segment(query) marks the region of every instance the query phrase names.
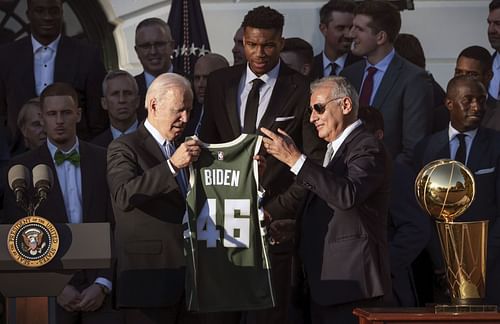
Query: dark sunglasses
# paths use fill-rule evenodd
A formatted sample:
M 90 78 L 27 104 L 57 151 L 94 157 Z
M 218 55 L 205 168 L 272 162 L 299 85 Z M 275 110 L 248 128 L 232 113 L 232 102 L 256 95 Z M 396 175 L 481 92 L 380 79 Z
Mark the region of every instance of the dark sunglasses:
M 344 96 L 340 97 L 338 97 L 331 99 L 324 103 L 317 103 L 310 107 L 312 113 L 312 110 L 316 111 L 319 114 L 323 114 L 325 111 L 328 104 L 333 101 L 344 98 Z

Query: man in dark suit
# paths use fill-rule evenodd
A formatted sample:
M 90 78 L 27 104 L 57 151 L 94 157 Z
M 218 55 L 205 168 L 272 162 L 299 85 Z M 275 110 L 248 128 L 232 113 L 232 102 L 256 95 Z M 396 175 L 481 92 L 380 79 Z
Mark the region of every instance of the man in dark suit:
M 500 0 L 492 0 L 489 5 L 489 14 L 487 19 L 488 25 L 487 34 L 488 32 L 488 37 L 491 47 L 496 50 L 492 56 L 492 63 L 493 77 L 490 84 L 489 83 L 488 95 L 496 100 L 500 100 L 499 96 L 500 86 L 500 54 L 499 56 L 500 48 Z
M 108 114 L 110 122 L 110 127 L 93 139 L 92 143 L 107 148 L 112 140 L 126 134 L 128 134 L 136 130 L 138 126 L 137 113 L 140 104 L 139 101 L 138 87 L 135 78 L 128 72 L 121 70 L 115 70 L 108 73 L 103 81 L 102 86 L 103 96 L 101 100 L 102 107 Z
M 418 298 L 412 268 L 412 264 L 428 243 L 431 231 L 428 218 L 422 212 L 416 201 L 414 192 L 415 174 L 410 165 L 394 161 L 391 189 L 391 194 L 389 207 L 388 234 L 391 270 L 392 288 L 395 303 L 402 307 L 418 307 Z M 380 141 L 384 138 L 384 122 L 381 112 L 371 107 L 360 107 L 358 116 L 363 122 L 366 129 L 376 136 Z
M 41 109 L 47 136 L 47 143 L 13 159 L 10 164 L 22 164 L 31 169 L 42 162 L 50 167 L 54 176 L 54 182 L 45 202 L 37 209 L 37 213 L 55 223 L 61 223 L 114 222 L 106 180 L 106 153 L 103 149 L 78 139 L 76 132 L 77 124 L 81 117 L 81 110 L 78 106 L 78 94 L 69 84 L 55 82 L 49 86 L 41 93 Z M 103 270 L 85 270 L 76 273 L 57 298 L 57 323 L 121 323 L 120 314 L 111 308 L 112 268 Z M 12 223 L 26 215 L 24 211 L 16 205 L 14 194 L 10 190 L 5 196 L 5 217 L 1 222 Z
M 159 76 L 153 81 L 146 95 L 148 115 L 144 123 L 134 132 L 123 136 L 113 141 L 108 148 L 108 179 L 116 221 L 115 234 L 117 257 L 117 265 L 116 302 L 125 314 L 126 323 L 190 323 L 185 313 L 184 290 L 185 260 L 183 250 L 182 222 L 185 209 L 185 191 L 187 185 L 183 169 L 199 157 L 200 149 L 197 141 L 191 140 L 184 142 L 175 150 L 174 141 L 182 132 L 188 120 L 193 100 L 193 95 L 190 83 L 182 76 L 172 73 L 166 73 Z
M 480 126 L 485 113 L 485 105 L 487 94 L 485 86 L 472 76 L 459 76 L 453 78 L 449 83 L 447 89 L 446 105 L 450 112 L 450 123 L 449 128 L 425 138 L 415 148 L 415 163 L 418 171 L 429 162 L 442 158 L 455 159 L 463 162 L 474 174 L 476 186 L 476 197 L 468 210 L 456 221 L 466 221 L 489 220 L 488 266 L 487 273 L 487 292 L 489 301 L 496 304 L 500 303 L 498 284 L 500 284 L 500 279 L 497 271 L 493 271 L 498 265 L 500 250 L 500 224 L 497 220 L 500 215 L 500 148 L 498 144 L 500 140 L 500 133 Z M 434 245 L 429 247 L 435 254 L 440 255 L 436 233 L 434 233 Z
M 214 71 L 219 69 L 228 67 L 229 65 L 228 61 L 222 55 L 214 53 L 210 53 L 200 57 L 195 63 L 193 77 L 194 77 L 193 84 L 195 99 L 189 120 L 183 133 L 181 139 L 198 133 L 202 116 L 207 83 L 208 76 Z
M 205 98 L 205 108 L 199 136 L 204 142 L 215 143 L 231 141 L 243 133 L 257 133 L 258 127 L 285 129 L 305 152 L 314 160 L 320 160 L 324 151 L 324 145 L 317 137 L 312 126 L 308 121 L 307 101 L 308 93 L 308 82 L 302 75 L 286 66 L 279 58 L 280 52 L 283 47 L 282 31 L 284 23 L 284 16 L 272 8 L 261 6 L 249 11 L 242 22 L 244 32 L 243 41 L 247 63 L 216 71 L 209 76 Z M 270 156 L 262 181 L 266 194 L 263 204 L 267 219 L 272 221 L 295 218 L 297 212 L 306 193 L 302 188 L 293 185 L 293 175 L 278 161 Z M 259 323 L 286 323 L 287 312 L 290 289 L 290 275 L 292 243 L 276 244 L 270 247 L 270 252 L 273 280 L 278 305 L 275 309 L 257 313 Z
M 353 40 L 353 54 L 366 57 L 366 59 L 358 62 L 344 69 L 341 74 L 347 78 L 360 93 L 360 105 L 365 106 L 370 105 L 381 111 L 386 125 L 385 130 L 384 143 L 393 157 L 403 162 L 411 162 L 414 145 L 426 135 L 430 133 L 432 125 L 432 102 L 433 98 L 432 87 L 426 71 L 410 63 L 395 53 L 393 44 L 401 26 L 401 19 L 399 11 L 389 2 L 375 0 L 363 2 L 356 8 L 351 33 Z
M 457 58 L 454 72 L 454 76 L 468 75 L 475 78 L 483 84 L 488 89 L 493 74 L 492 71 L 492 63 L 491 56 L 487 49 L 480 46 L 469 46 L 461 51 Z M 497 109 L 498 101 L 489 94 L 486 102 L 484 118 L 482 118 L 482 126 L 500 131 L 500 109 Z M 441 118 L 439 130 L 447 129 L 450 119 L 450 113 L 444 102 L 438 108 Z
M 297 71 L 305 76 L 309 76 L 311 74 L 313 61 L 313 49 L 311 44 L 306 41 L 302 39 L 297 37 L 287 38 L 286 37 L 283 49 L 280 54 L 280 59 L 285 63 L 291 68 Z
M 147 90 L 154 79 L 160 74 L 168 72 L 175 72 L 171 63 L 171 57 L 175 46 L 175 42 L 172 38 L 170 28 L 166 22 L 159 18 L 146 18 L 137 25 L 135 33 L 135 51 L 143 68 L 143 72 L 135 76 L 139 88 L 140 104 L 140 108 L 138 112 L 139 121 L 143 121 L 147 115 L 145 100 Z
M 325 76 L 334 75 L 338 75 L 347 66 L 361 59 L 361 58 L 353 55 L 350 51 L 352 39 L 349 33 L 352 26 L 353 17 L 353 13 L 355 6 L 354 2 L 347 0 L 329 1 L 320 9 L 320 20 L 319 29 L 324 37 L 324 50 L 314 57 L 314 62 L 312 71 L 310 75 L 313 80 L 321 78 Z
M 79 97 L 79 105 L 82 109 L 82 118 L 78 125 L 78 135 L 83 139 L 89 139 L 103 131 L 107 126 L 107 117 L 100 107 L 101 90 L 100 85 L 106 73 L 98 49 L 74 39 L 62 35 L 63 17 L 62 0 L 29 0 L 26 14 L 30 23 L 31 35 L 15 42 L 3 45 L 0 51 L 0 114 L 7 117 L 7 125 L 13 137 L 13 146 L 22 140 L 16 125 L 17 116 L 21 107 L 27 100 L 40 95 L 45 87 L 54 82 L 64 82 L 69 83 L 77 90 Z
M 382 143 L 365 129 L 358 117 L 358 96 L 356 90 L 343 77 L 328 77 L 311 84 L 311 113 L 310 122 L 316 127 L 319 137 L 329 143 L 322 167 L 301 153 L 290 136 L 283 129 L 278 129 L 278 134 L 263 128 L 262 132 L 268 137 L 263 140 L 267 152 L 287 165 L 296 177 L 295 182 L 309 191 L 304 210 L 301 217 L 300 240 L 299 248 L 311 294 L 311 311 L 312 323 L 357 323 L 357 319 L 352 313 L 353 307 L 368 306 L 379 306 L 391 297 L 391 289 L 387 235 L 387 216 L 389 201 L 391 160 Z

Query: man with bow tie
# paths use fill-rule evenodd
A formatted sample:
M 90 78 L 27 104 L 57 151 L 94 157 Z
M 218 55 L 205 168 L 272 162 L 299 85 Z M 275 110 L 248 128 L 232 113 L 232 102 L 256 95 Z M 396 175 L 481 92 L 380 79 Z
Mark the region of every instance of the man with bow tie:
M 51 167 L 54 177 L 54 182 L 45 202 L 41 204 L 36 213 L 54 223 L 114 222 L 106 179 L 106 150 L 78 139 L 76 134 L 77 124 L 81 118 L 81 110 L 78 106 L 78 95 L 73 87 L 65 83 L 52 83 L 41 94 L 41 104 L 42 116 L 47 134 L 47 140 L 45 144 L 12 160 L 10 165 L 19 164 L 25 165 L 30 170 L 35 166 L 42 163 Z M 102 270 L 84 270 L 76 273 L 57 298 L 57 323 L 119 323 L 119 313 L 112 310 L 110 293 L 113 289 L 111 268 Z M 25 216 L 25 212 L 16 204 L 14 194 L 10 191 L 5 194 L 5 218 L 1 222 L 12 223 Z

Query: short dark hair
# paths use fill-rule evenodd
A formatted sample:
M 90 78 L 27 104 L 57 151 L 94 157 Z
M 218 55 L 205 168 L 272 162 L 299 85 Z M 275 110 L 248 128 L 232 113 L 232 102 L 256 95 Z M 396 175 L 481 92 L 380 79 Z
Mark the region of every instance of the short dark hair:
M 112 70 L 107 73 L 102 83 L 102 92 L 103 96 L 106 96 L 107 89 L 109 81 L 121 76 L 123 76 L 127 78 L 132 82 L 135 93 L 137 95 L 139 91 L 138 88 L 137 82 L 134 77 L 128 72 L 124 70 Z
M 456 96 L 457 88 L 460 84 L 468 82 L 474 83 L 480 87 L 487 93 L 487 90 L 482 82 L 479 81 L 476 77 L 468 75 L 460 75 L 452 78 L 448 83 L 446 90 L 446 98 L 450 99 L 454 99 Z
M 500 8 L 500 0 L 492 0 L 489 5 L 489 10 L 490 12 L 499 8 Z
M 74 102 L 76 107 L 78 107 L 79 103 L 78 99 L 78 95 L 76 91 L 70 84 L 62 82 L 55 82 L 45 88 L 42 92 L 40 96 L 40 104 L 43 111 L 45 98 L 51 96 L 70 96 Z
M 27 8 L 29 9 L 31 6 L 33 0 L 27 0 Z M 63 2 L 66 0 L 59 0 L 59 3 L 62 8 Z
M 358 112 L 358 118 L 363 122 L 365 127 L 369 132 L 374 133 L 378 130 L 384 131 L 384 121 L 382 113 L 377 109 L 371 106 L 360 106 Z
M 319 13 L 320 17 L 320 24 L 328 24 L 330 17 L 331 13 L 335 11 L 338 12 L 349 13 L 353 13 L 356 6 L 354 1 L 346 0 L 331 0 L 324 4 L 321 8 Z
M 169 34 L 171 33 L 170 28 L 167 22 L 166 22 L 162 19 L 155 17 L 150 17 L 152 18 L 147 18 L 141 21 L 136 27 L 135 33 L 137 34 L 138 30 L 144 27 L 153 26 L 158 26 L 166 30 Z
M 481 65 L 482 72 L 484 73 L 492 70 L 492 65 L 493 61 L 492 56 L 486 48 L 479 46 L 470 46 L 461 51 L 458 58 L 465 57 L 479 61 Z
M 313 49 L 312 45 L 303 39 L 296 37 L 291 38 L 286 38 L 285 41 L 284 46 L 281 52 L 293 52 L 297 54 L 304 63 L 312 63 L 314 56 Z
M 263 6 L 259 6 L 249 11 L 245 16 L 241 25 L 243 28 L 250 27 L 262 29 L 275 29 L 280 31 L 281 34 L 284 24 L 284 16 L 276 10 L 269 7 Z
M 394 47 L 397 53 L 407 60 L 425 70 L 426 63 L 424 51 L 418 38 L 411 34 L 402 33 L 398 35 L 394 43 Z
M 367 1 L 363 2 L 355 8 L 354 13 L 355 15 L 362 14 L 370 17 L 372 21 L 367 25 L 376 33 L 383 31 L 387 33 L 389 41 L 393 44 L 401 28 L 401 15 L 397 8 L 392 4 L 388 2 L 379 0 L 374 0 L 372 1 Z

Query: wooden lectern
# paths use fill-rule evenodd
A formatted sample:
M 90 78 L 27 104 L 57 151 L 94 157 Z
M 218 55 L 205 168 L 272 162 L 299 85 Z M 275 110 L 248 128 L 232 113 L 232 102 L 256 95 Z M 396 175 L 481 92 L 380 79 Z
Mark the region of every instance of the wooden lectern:
M 59 249 L 53 260 L 39 268 L 25 268 L 12 259 L 7 249 L 7 235 L 12 225 L 0 225 L 0 292 L 8 299 L 7 316 L 7 324 L 14 323 L 19 323 L 23 320 L 27 323 L 41 323 L 46 322 L 55 323 L 55 300 L 47 302 L 47 298 L 22 299 L 18 297 L 53 297 L 57 296 L 69 281 L 75 271 L 83 269 L 102 269 L 109 268 L 111 264 L 111 254 L 110 227 L 109 223 L 83 223 L 79 224 L 54 224 L 59 234 Z M 43 307 L 34 307 L 41 304 Z M 15 302 L 19 298 L 19 303 Z M 16 303 L 18 309 L 16 313 Z
M 496 312 L 481 312 L 447 313 L 435 313 L 433 308 L 355 308 L 352 313 L 359 318 L 359 324 L 426 324 L 487 324 L 500 323 L 500 313 Z

